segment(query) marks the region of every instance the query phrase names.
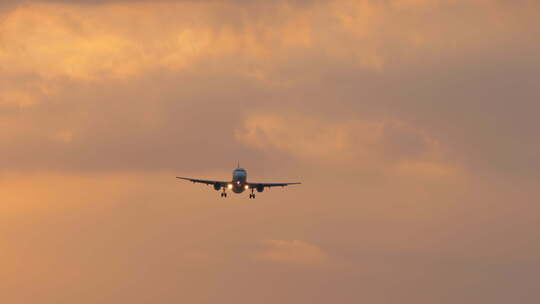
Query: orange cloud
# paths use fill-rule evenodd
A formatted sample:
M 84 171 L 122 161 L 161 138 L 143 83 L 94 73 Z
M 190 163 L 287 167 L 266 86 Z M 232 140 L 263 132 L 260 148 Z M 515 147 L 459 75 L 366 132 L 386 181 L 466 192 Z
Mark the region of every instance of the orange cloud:
M 411 0 L 397 0 L 389 2 L 336 0 L 317 2 L 299 8 L 285 1 L 263 6 L 267 11 L 257 10 L 254 6 L 239 7 L 236 2 L 192 1 L 173 2 L 169 1 L 122 3 L 104 1 L 98 5 L 67 4 L 58 2 L 28 4 L 6 12 L 0 22 L 1 33 L 0 50 L 1 77 L 8 79 L 20 75 L 38 76 L 41 89 L 55 86 L 54 80 L 67 78 L 82 81 L 130 80 L 152 71 L 163 71 L 179 73 L 188 69 L 198 69 L 207 62 L 233 62 L 234 72 L 266 86 L 291 86 L 313 75 L 293 71 L 310 69 L 316 61 L 331 61 L 372 71 L 383 72 L 390 66 L 409 61 L 411 57 L 436 58 L 442 54 L 454 55 L 457 47 L 463 52 L 494 42 L 505 44 L 531 24 L 504 17 L 504 9 L 511 9 L 516 15 L 525 14 L 523 20 L 529 20 L 526 8 L 498 5 L 491 1 Z M 44 98 L 38 92 L 29 92 L 24 85 L 18 84 L 0 93 L 0 104 L 35 105 Z M 465 8 L 475 11 L 473 17 L 454 25 L 452 12 Z M 435 14 L 446 20 L 437 27 L 431 26 Z
M 329 260 L 329 256 L 318 247 L 314 245 L 303 241 L 295 240 L 290 241 L 286 240 L 267 240 L 262 242 L 264 249 L 256 255 L 256 259 L 272 262 L 289 264 L 312 265 L 321 265 L 327 263 Z
M 87 6 L 56 4 L 38 4 L 22 6 L 8 13 L 2 21 L 2 44 L 0 48 L 0 60 L 5 72 L 34 73 L 46 78 L 63 77 L 85 80 L 112 79 L 123 79 L 133 77 L 151 69 L 181 70 L 194 64 L 197 60 L 214 56 L 244 56 L 262 61 L 278 49 L 310 46 L 309 25 L 305 17 L 285 6 L 281 8 L 281 13 L 286 21 L 278 25 L 261 25 L 243 29 L 219 22 L 220 11 L 226 9 L 230 4 L 182 2 L 178 3 L 149 3 L 141 2 L 127 5 L 109 4 L 94 6 L 90 11 Z
M 7 91 L 0 92 L 0 105 L 4 104 L 5 105 L 16 105 L 22 107 L 26 107 L 34 105 L 38 103 L 37 97 L 31 93 L 21 90 L 13 90 Z
M 452 175 L 458 171 L 454 166 L 444 160 L 444 152 L 440 143 L 424 131 L 405 122 L 392 119 L 378 120 L 372 119 L 340 121 L 333 121 L 322 118 L 298 114 L 269 114 L 251 113 L 246 120 L 242 128 L 236 131 L 236 139 L 248 146 L 260 150 L 272 149 L 284 152 L 304 160 L 316 162 L 345 163 L 364 168 L 372 166 L 378 166 L 395 174 L 417 174 L 421 176 L 445 176 Z
M 409 36 L 422 37 L 428 40 L 440 39 L 438 34 L 423 27 L 404 28 L 399 33 L 387 30 L 386 19 L 395 17 L 390 7 L 369 1 L 341 1 L 321 2 L 300 10 L 284 2 L 273 5 L 269 15 L 247 9 L 240 9 L 233 3 L 199 2 L 162 2 L 121 4 L 107 3 L 89 8 L 85 5 L 53 3 L 25 5 L 7 13 L 1 22 L 2 32 L 2 42 L 0 46 L 0 61 L 5 72 L 17 72 L 34 73 L 44 77 L 66 77 L 85 80 L 131 78 L 153 69 L 180 71 L 213 57 L 242 57 L 246 64 L 246 75 L 261 75 L 278 73 L 269 60 L 285 60 L 291 56 L 301 56 L 308 49 L 324 49 L 327 55 L 334 58 L 347 58 L 347 63 L 379 70 L 385 65 L 391 52 L 386 51 L 381 42 L 389 37 L 406 44 Z M 238 22 L 233 24 L 227 18 L 232 9 Z M 262 18 L 257 22 L 245 17 L 256 13 Z
M 40 216 L 47 213 L 76 209 L 93 210 L 99 211 L 103 209 L 115 208 L 114 202 L 133 199 L 132 188 L 136 185 L 147 185 L 152 188 L 157 187 L 163 187 L 164 193 L 175 190 L 174 173 L 138 174 L 126 174 L 84 175 L 37 172 L 24 174 L 13 172 L 4 172 L 0 175 L 1 199 L 4 204 L 0 204 L 0 216 L 5 218 L 28 216 L 26 217 Z M 59 140 L 66 140 L 65 135 L 61 134 Z M 170 180 L 166 187 L 162 180 Z

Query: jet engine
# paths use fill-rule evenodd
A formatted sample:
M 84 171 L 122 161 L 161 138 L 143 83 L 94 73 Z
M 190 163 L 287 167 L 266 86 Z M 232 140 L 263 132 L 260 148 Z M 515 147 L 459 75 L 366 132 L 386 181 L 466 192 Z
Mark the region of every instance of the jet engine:
M 263 192 L 264 190 L 264 186 L 262 185 L 257 185 L 256 189 L 257 189 L 258 192 Z
M 213 186 L 216 191 L 219 191 L 221 189 L 221 185 L 219 183 L 215 183 L 217 184 L 213 184 L 215 185 Z

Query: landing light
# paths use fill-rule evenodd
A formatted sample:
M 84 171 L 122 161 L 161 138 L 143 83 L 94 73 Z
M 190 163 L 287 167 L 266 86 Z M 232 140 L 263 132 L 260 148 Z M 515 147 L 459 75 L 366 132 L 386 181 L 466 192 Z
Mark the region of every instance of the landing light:
M 250 188 L 249 187 L 248 185 L 244 185 L 246 186 L 244 187 L 246 190 Z
M 228 189 L 232 189 L 233 187 L 233 185 L 232 184 L 228 184 Z

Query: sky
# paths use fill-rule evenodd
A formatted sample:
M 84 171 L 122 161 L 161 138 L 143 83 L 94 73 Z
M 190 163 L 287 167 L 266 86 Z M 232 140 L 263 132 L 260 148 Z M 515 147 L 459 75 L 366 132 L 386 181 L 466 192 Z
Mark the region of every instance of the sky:
M 82 1 L 10 1 L 0 3 L 0 294 L 0 302 L 13 304 L 214 303 L 405 303 L 418 304 L 439 303 L 539 303 L 540 268 L 540 119 L 540 2 L 533 0 L 316 0 Z M 264 182 L 301 181 L 303 185 L 267 190 L 250 201 L 247 193 L 222 199 L 213 188 L 175 180 L 175 176 L 227 180 L 239 160 L 250 180 Z

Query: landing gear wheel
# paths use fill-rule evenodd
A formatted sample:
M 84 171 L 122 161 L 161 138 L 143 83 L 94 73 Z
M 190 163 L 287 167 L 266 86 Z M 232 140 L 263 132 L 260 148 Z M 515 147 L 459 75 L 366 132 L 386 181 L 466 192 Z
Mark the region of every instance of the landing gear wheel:
M 251 199 L 255 199 L 255 194 L 250 194 L 249 197 Z

